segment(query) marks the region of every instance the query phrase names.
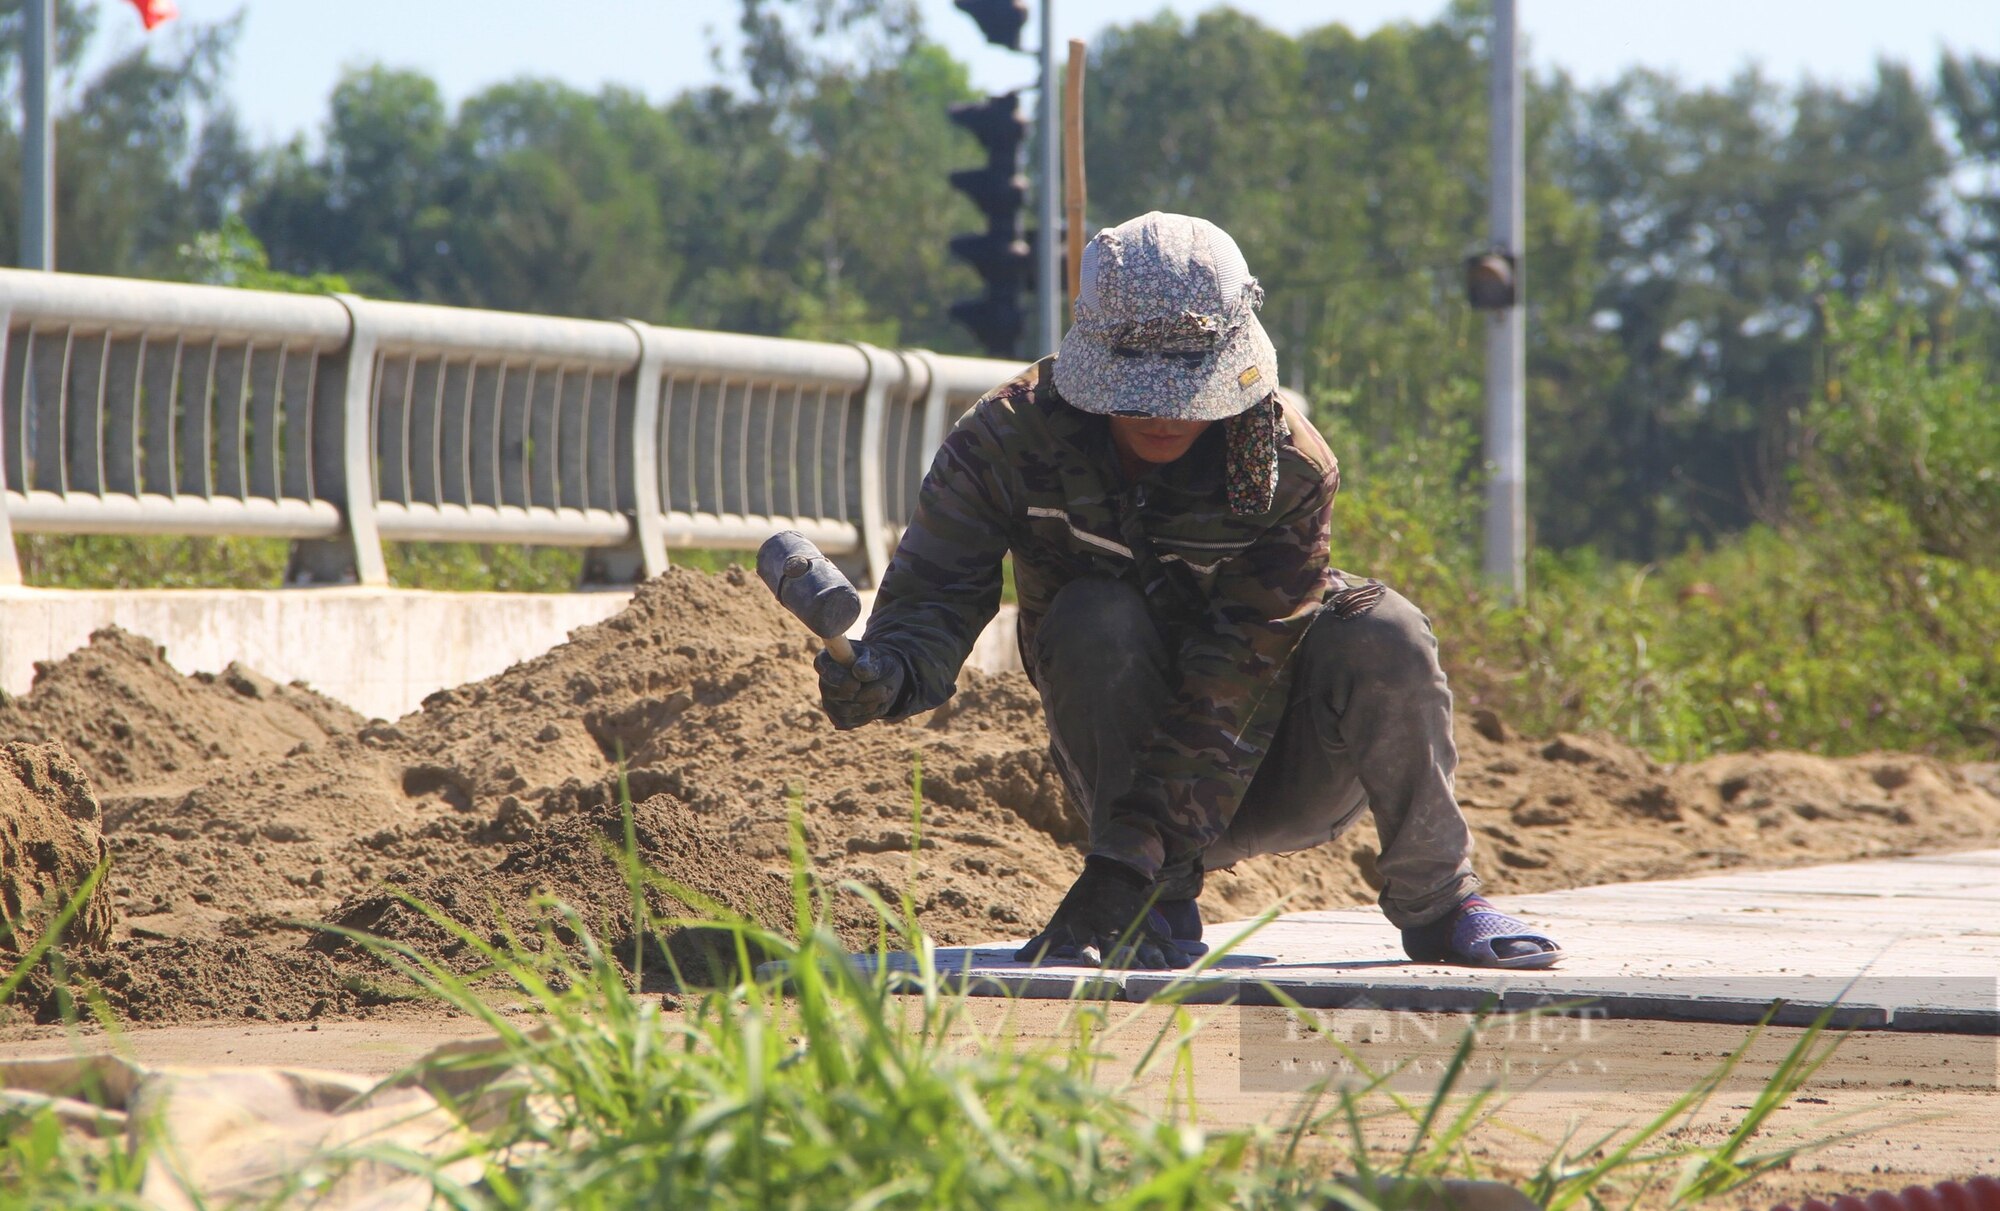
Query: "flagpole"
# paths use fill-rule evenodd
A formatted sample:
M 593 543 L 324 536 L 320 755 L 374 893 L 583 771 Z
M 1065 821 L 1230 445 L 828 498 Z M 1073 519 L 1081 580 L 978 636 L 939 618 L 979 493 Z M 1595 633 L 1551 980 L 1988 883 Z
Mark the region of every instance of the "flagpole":
M 54 194 L 55 178 L 55 134 L 49 103 L 49 82 L 54 73 L 55 0 L 25 0 L 22 76 L 23 118 L 22 217 L 20 233 L 20 267 L 47 271 L 55 268 Z

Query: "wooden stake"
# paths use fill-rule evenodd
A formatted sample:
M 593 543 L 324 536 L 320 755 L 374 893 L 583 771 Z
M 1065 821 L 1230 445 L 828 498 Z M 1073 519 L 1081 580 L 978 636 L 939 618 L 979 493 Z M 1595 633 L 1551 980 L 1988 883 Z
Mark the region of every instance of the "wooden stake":
M 1064 95 L 1063 143 L 1065 154 L 1065 200 L 1067 235 L 1067 263 L 1070 301 L 1074 304 L 1080 284 L 1080 262 L 1086 238 L 1085 225 L 1086 186 L 1084 164 L 1083 115 L 1083 90 L 1087 49 L 1084 40 L 1069 40 L 1069 54 Z

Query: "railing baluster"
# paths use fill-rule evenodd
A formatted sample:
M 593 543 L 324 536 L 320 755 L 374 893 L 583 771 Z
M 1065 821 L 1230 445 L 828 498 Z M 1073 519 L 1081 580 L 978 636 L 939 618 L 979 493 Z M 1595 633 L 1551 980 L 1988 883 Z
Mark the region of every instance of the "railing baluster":
M 245 496 L 245 416 L 251 351 L 248 346 L 232 343 L 218 347 L 213 370 L 215 381 L 215 468 L 215 495 L 240 499 Z
M 211 400 L 214 389 L 213 367 L 217 344 L 211 340 L 193 344 L 184 351 L 177 400 L 179 413 L 176 452 L 178 463 L 177 493 L 205 498 L 211 495 Z
M 903 470 L 909 462 L 910 417 L 909 392 L 907 386 L 901 390 L 891 391 L 882 411 L 882 516 L 885 527 L 902 517 L 904 491 Z M 906 362 L 902 368 L 907 372 L 910 368 Z
M 15 420 L 20 413 L 26 368 L 23 341 L 14 335 L 11 312 L 0 307 L 0 586 L 18 586 L 21 580 L 9 512 L 8 491 L 24 484 L 17 461 L 21 446 Z
M 141 443 L 142 491 L 171 499 L 176 495 L 177 437 L 176 414 L 184 341 L 176 336 L 170 349 L 161 349 L 147 359 L 144 369 L 144 430 Z
M 620 473 L 620 466 L 630 467 L 630 459 L 618 459 L 617 454 L 620 449 L 636 451 L 627 432 L 622 446 L 619 437 L 620 394 L 629 390 L 636 401 L 640 393 L 628 375 L 598 375 L 594 383 L 586 442 L 586 481 L 588 489 L 587 507 L 602 510 L 618 510 L 628 506 L 632 497 L 630 477 Z
M 135 497 L 139 494 L 138 469 L 139 409 L 142 371 L 147 343 L 145 333 L 113 339 L 107 364 L 104 429 L 102 437 L 105 486 L 107 491 Z
M 761 453 L 760 473 L 754 480 L 756 493 L 751 502 L 751 512 L 760 516 L 775 515 L 773 483 L 775 473 L 773 444 L 775 435 L 776 383 L 767 381 L 763 386 L 763 402 L 752 415 L 751 449 Z
M 688 510 L 691 514 L 704 511 L 708 496 L 704 493 L 701 471 L 704 462 L 699 455 L 705 447 L 701 426 L 702 399 L 708 394 L 709 386 L 706 380 L 696 379 L 691 386 L 688 428 L 689 439 L 686 443 Z M 719 509 L 706 509 L 706 511 L 719 513 Z
M 0 314 L 0 341 L 5 343 L 4 380 L 0 380 L 0 477 L 0 489 L 24 492 L 28 490 L 27 404 L 32 392 L 29 368 L 32 330 L 25 326 L 16 332 L 10 315 Z
M 842 393 L 837 428 L 838 440 L 834 450 L 835 464 L 836 501 L 832 516 L 851 521 L 855 520 L 849 508 L 849 471 L 857 464 L 851 449 L 856 439 L 849 426 L 854 393 L 850 391 Z
M 501 502 L 499 462 L 502 397 L 505 376 L 504 365 L 494 362 L 477 362 L 470 367 L 467 385 L 467 422 L 468 502 L 492 507 Z
M 825 438 L 825 423 L 828 411 L 828 388 L 822 386 L 819 393 L 818 406 L 815 410 L 815 424 L 813 474 L 813 516 L 822 517 L 829 515 L 824 488 L 824 470 L 829 452 Z M 836 512 L 833 516 L 842 516 Z
M 409 502 L 433 505 L 439 504 L 439 465 L 440 411 L 443 384 L 442 359 L 411 354 L 410 377 L 407 385 L 408 413 L 405 421 L 408 433 Z
M 905 390 L 902 407 L 903 427 L 898 465 L 895 471 L 897 487 L 897 501 L 894 512 L 890 516 L 891 523 L 899 528 L 905 523 L 914 506 L 920 453 L 918 446 L 921 436 L 921 406 L 917 394 L 912 390 Z M 906 358 L 906 366 L 915 365 Z
M 560 508 L 588 508 L 587 452 L 588 408 L 595 375 L 591 368 L 585 366 L 580 373 L 568 373 L 558 404 L 557 423 L 557 503 Z
M 705 385 L 702 394 L 713 399 L 708 412 L 706 434 L 701 427 L 701 413 L 697 411 L 697 432 L 698 446 L 703 455 L 700 461 L 696 497 L 700 511 L 720 516 L 727 512 L 723 495 L 724 481 L 721 470 L 721 449 L 723 442 L 724 419 L 728 382 L 725 378 Z
M 803 389 L 800 384 L 794 383 L 791 391 L 786 430 L 788 446 L 781 477 L 786 489 L 783 511 L 784 516 L 800 516 L 799 433 Z
M 30 439 L 34 455 L 33 487 L 42 491 L 61 493 L 66 492 L 64 439 L 65 417 L 65 399 L 73 337 L 71 330 L 66 326 L 63 330 L 61 352 L 42 350 L 33 367 L 34 400 L 30 420 Z
M 505 366 L 503 381 L 503 400 L 497 468 L 505 505 L 524 508 L 530 504 L 529 443 L 530 417 L 536 385 L 536 372 L 532 364 L 523 367 Z
M 729 513 L 729 478 L 727 473 L 730 438 L 736 428 L 731 424 L 730 405 L 731 383 L 726 377 L 719 386 L 715 413 L 714 440 L 711 447 L 714 511 L 721 516 Z
M 545 375 L 538 376 L 530 416 L 530 436 L 533 443 L 530 500 L 534 506 L 553 509 L 560 506 L 559 448 L 558 427 L 560 406 L 567 383 L 567 366 L 557 365 L 553 377 Z
M 925 398 L 923 425 L 920 438 L 920 472 L 927 474 L 931 462 L 942 443 L 951 421 L 947 414 L 949 402 L 949 385 L 944 371 L 935 355 L 919 350 L 913 355 L 926 366 L 929 372 L 929 381 Z
M 249 347 L 250 367 L 247 405 L 249 458 L 247 491 L 248 497 L 274 501 L 280 497 L 280 395 L 289 356 L 288 345 L 280 342 L 261 351 L 255 346 Z
M 75 339 L 71 359 L 64 421 L 65 435 L 66 490 L 92 495 L 101 495 L 103 488 L 102 460 L 103 416 L 110 334 L 105 332 Z
M 282 389 L 280 440 L 281 492 L 286 499 L 305 501 L 313 499 L 312 442 L 314 401 L 321 354 L 312 348 L 293 349 L 287 345 L 287 355 L 281 379 Z
M 658 461 L 660 477 L 660 500 L 663 511 L 674 511 L 679 505 L 674 494 L 675 480 L 672 471 L 672 454 L 675 448 L 675 417 L 679 414 L 675 404 L 680 392 L 681 382 L 677 375 L 668 373 L 661 388 L 661 417 L 658 429 Z
M 408 355 L 383 353 L 378 361 L 374 398 L 377 462 L 377 500 L 407 505 L 410 500 L 408 473 L 408 412 L 411 381 Z
M 755 513 L 751 499 L 751 479 L 749 473 L 750 452 L 752 445 L 752 415 L 754 407 L 754 382 L 746 379 L 743 385 L 739 414 L 735 467 L 738 489 L 738 515 L 749 516 Z
M 474 377 L 473 367 L 469 362 L 453 360 L 446 363 L 440 387 L 440 403 L 438 423 L 439 443 L 439 481 L 440 503 L 462 505 L 472 504 L 470 451 L 472 446 L 471 394 Z

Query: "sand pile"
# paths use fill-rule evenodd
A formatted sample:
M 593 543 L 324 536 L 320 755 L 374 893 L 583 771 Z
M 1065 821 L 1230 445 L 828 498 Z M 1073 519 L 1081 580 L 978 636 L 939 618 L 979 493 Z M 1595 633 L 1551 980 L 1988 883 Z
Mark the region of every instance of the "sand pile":
M 971 688 L 962 704 L 921 721 L 839 736 L 818 712 L 809 638 L 749 576 L 675 572 L 642 588 L 627 611 L 492 679 L 432 695 L 419 711 L 262 762 L 238 762 L 185 794 L 120 796 L 107 805 L 132 930 L 145 937 L 221 931 L 245 913 L 313 919 L 388 883 L 414 887 L 434 878 L 486 871 L 568 815 L 616 805 L 618 754 L 625 753 L 630 796 L 641 805 L 664 795 L 678 806 L 685 835 L 712 854 L 701 891 L 721 897 L 787 867 L 788 819 L 796 795 L 822 875 L 858 878 L 895 897 L 907 875 L 913 773 L 921 760 L 929 852 L 945 846 L 1004 853 L 1049 872 L 1071 863 L 1057 837 L 1076 837 L 1038 735 L 1038 706 L 1024 683 L 1005 679 Z M 999 862 L 925 872 L 926 891 L 936 881 L 938 926 L 953 939 L 1012 923 Z M 952 890 L 960 873 L 969 873 L 973 886 Z M 1056 834 L 1020 824 L 1039 820 Z
M 364 721 L 354 711 L 301 686 L 282 686 L 234 662 L 218 674 L 180 675 L 166 661 L 160 647 L 112 625 L 92 633 L 87 646 L 59 662 L 37 662 L 31 693 L 19 699 L 0 694 L 0 740 L 63 744 L 101 795 L 189 788 L 229 766 L 281 756 L 300 744 L 354 731 Z
M 81 771 L 60 746 L 0 743 L 0 955 L 21 953 L 33 946 L 81 889 L 107 853 L 100 829 L 100 811 Z M 101 947 L 110 935 L 114 923 L 111 899 L 100 887 L 80 904 L 62 939 L 73 946 Z
M 394 999 L 372 960 L 301 922 L 337 921 L 446 953 L 454 943 L 386 891 L 398 887 L 443 907 L 482 937 L 532 919 L 538 893 L 557 892 L 616 937 L 628 892 L 604 844 L 622 837 L 617 771 L 622 754 L 644 858 L 672 881 L 778 925 L 788 920 L 789 816 L 798 810 L 816 877 L 861 882 L 895 904 L 908 887 L 924 927 L 945 944 L 1024 935 L 1040 925 L 1076 874 L 1082 829 L 1048 760 L 1037 698 L 1022 676 L 968 677 L 946 708 L 904 723 L 836 734 L 817 709 L 810 639 L 748 574 L 674 571 L 641 587 L 627 611 L 496 677 L 436 694 L 403 720 L 362 725 L 296 688 L 245 694 L 221 679 L 179 679 L 147 643 L 112 635 L 45 671 L 35 692 L 0 718 L 71 719 L 104 783 L 105 833 L 115 858 L 110 887 L 124 918 L 109 952 L 80 960 L 121 1012 L 139 1021 L 357 1013 Z M 1479 864 L 1496 892 L 1990 844 L 2000 824 L 2000 799 L 1960 769 L 1897 754 L 1833 761 L 1790 754 L 1736 756 L 1671 770 L 1615 743 L 1580 737 L 1520 738 L 1487 715 L 1462 721 L 1459 793 L 1479 840 Z M 1333 845 L 1212 875 L 1204 906 L 1212 917 L 1370 901 L 1375 838 L 1366 825 Z M 851 896 L 837 924 L 857 944 L 873 939 L 869 916 Z M 35 701 L 55 685 L 77 689 L 61 716 Z M 923 811 L 913 877 L 911 803 L 920 776 Z M 141 712 L 171 692 L 200 709 Z M 138 719 L 160 719 L 167 741 L 146 734 Z M 681 909 L 656 893 L 657 911 Z
M 437 923 L 403 897 L 403 893 L 444 912 L 479 939 L 499 948 L 514 944 L 540 951 L 546 935 L 562 945 L 577 940 L 567 909 L 624 962 L 636 953 L 630 868 L 624 860 L 626 814 L 619 805 L 606 803 L 563 814 L 508 848 L 491 869 L 435 871 L 348 898 L 330 916 L 332 924 L 407 943 L 463 971 L 480 966 L 485 958 L 460 934 Z M 787 873 L 717 858 L 715 843 L 684 804 L 660 794 L 631 807 L 632 845 L 647 873 L 640 886 L 654 924 L 642 951 L 650 986 L 671 987 L 675 976 L 706 982 L 734 969 L 734 942 L 726 932 L 676 927 L 674 921 L 711 916 L 711 905 L 760 922 L 783 923 L 795 916 Z M 327 931 L 312 939 L 313 949 L 351 959 L 362 949 L 348 934 Z M 840 913 L 849 931 L 865 936 L 866 920 L 851 902 Z M 692 889 L 701 895 L 681 898 L 668 889 Z

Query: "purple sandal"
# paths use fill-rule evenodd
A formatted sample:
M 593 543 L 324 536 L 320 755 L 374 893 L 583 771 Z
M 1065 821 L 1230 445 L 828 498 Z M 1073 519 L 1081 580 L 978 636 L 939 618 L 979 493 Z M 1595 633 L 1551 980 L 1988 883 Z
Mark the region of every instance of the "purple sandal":
M 1534 969 L 1550 967 L 1564 958 L 1564 952 L 1551 938 L 1519 919 L 1503 913 L 1481 897 L 1471 896 L 1460 903 L 1453 913 L 1434 923 L 1402 931 L 1405 950 L 1414 961 L 1482 967 Z

